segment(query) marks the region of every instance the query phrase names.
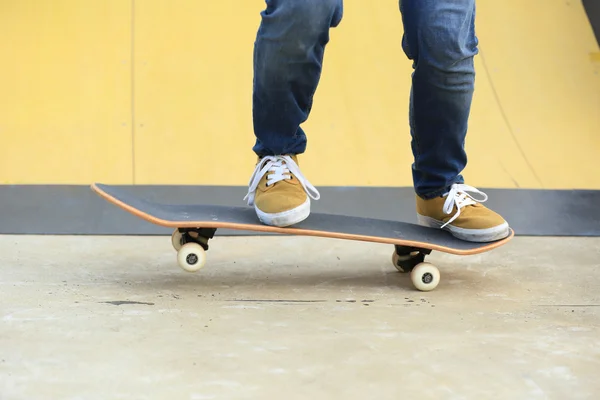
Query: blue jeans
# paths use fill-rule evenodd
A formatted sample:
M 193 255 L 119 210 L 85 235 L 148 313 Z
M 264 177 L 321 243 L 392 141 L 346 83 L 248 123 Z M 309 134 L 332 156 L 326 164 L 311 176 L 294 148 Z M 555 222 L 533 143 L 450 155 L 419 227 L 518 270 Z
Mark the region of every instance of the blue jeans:
M 464 146 L 474 87 L 475 72 L 473 58 L 477 53 L 478 41 L 474 32 L 475 0 L 400 0 L 400 10 L 404 27 L 402 46 L 407 57 L 413 61 L 412 83 L 408 116 L 411 135 L 411 147 L 414 158 L 412 168 L 414 187 L 417 194 L 426 199 L 443 195 L 453 183 L 465 183 L 461 174 L 467 162 Z M 253 121 L 256 140 L 253 150 L 258 156 L 304 153 L 307 143 L 306 134 L 300 126 L 309 116 L 314 95 L 320 78 L 325 47 L 329 40 L 329 29 L 337 26 L 341 21 L 343 13 L 343 0 L 266 0 L 266 9 L 261 12 L 262 20 L 257 33 L 254 50 Z

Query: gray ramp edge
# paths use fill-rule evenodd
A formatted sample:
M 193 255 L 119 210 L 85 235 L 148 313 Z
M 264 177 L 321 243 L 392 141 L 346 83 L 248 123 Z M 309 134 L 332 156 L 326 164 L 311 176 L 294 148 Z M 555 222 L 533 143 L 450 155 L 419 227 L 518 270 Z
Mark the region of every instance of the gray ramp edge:
M 157 226 L 142 220 L 110 204 L 91 191 L 89 185 L 0 185 L 0 234 L 64 234 L 87 235 L 156 235 L 171 234 L 170 229 Z M 486 205 L 502 214 L 510 223 L 517 235 L 536 236 L 600 236 L 600 190 L 541 190 L 519 189 L 493 189 L 479 188 L 488 194 L 490 198 Z M 320 187 L 321 200 L 313 202 L 312 211 L 320 213 L 327 213 L 395 220 L 416 223 L 413 188 L 406 187 Z M 185 204 L 193 203 L 235 206 L 244 205 L 242 199 L 246 193 L 246 187 L 219 186 L 199 186 L 132 185 L 124 187 L 132 194 L 162 203 Z M 256 232 L 218 230 L 217 235 L 256 235 Z
M 582 0 L 582 3 L 588 17 L 590 23 L 595 34 L 597 42 L 600 46 L 600 0 Z

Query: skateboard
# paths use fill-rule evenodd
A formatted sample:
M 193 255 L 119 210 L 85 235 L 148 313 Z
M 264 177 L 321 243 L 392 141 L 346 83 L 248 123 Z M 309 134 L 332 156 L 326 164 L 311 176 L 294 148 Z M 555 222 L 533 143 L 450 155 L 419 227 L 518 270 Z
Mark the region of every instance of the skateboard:
M 399 272 L 410 273 L 411 280 L 416 289 L 423 291 L 433 290 L 438 285 L 440 278 L 439 270 L 432 264 L 424 260 L 433 250 L 456 255 L 473 255 L 489 251 L 504 245 L 514 237 L 512 229 L 509 236 L 497 241 L 484 243 L 468 242 L 455 238 L 447 231 L 404 222 L 330 214 L 312 213 L 305 221 L 289 227 L 276 227 L 264 225 L 259 221 L 253 208 L 246 206 L 233 207 L 229 206 L 192 204 L 184 205 L 157 203 L 131 194 L 122 186 L 93 183 L 90 188 L 97 194 L 110 203 L 144 220 L 157 225 L 174 229 L 171 238 L 172 245 L 177 252 L 177 262 L 182 269 L 189 272 L 196 272 L 205 266 L 207 258 L 208 244 L 218 229 L 229 229 L 293 235 L 301 235 L 379 243 L 393 245 L 392 263 Z

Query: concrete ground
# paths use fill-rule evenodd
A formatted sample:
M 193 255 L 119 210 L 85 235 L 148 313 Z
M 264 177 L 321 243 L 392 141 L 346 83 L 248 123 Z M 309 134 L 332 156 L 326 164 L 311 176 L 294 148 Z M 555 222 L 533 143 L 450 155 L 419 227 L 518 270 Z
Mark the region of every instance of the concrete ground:
M 28 399 L 401 399 L 600 399 L 600 242 L 600 238 L 516 238 L 506 246 L 484 255 L 461 257 L 435 253 L 429 259 L 439 267 L 443 278 L 436 291 L 416 292 L 407 275 L 398 273 L 390 263 L 392 246 L 308 237 L 216 237 L 211 243 L 207 266 L 197 274 L 185 273 L 178 266 L 168 237 L 98 237 L 0 236 L 0 399 Z

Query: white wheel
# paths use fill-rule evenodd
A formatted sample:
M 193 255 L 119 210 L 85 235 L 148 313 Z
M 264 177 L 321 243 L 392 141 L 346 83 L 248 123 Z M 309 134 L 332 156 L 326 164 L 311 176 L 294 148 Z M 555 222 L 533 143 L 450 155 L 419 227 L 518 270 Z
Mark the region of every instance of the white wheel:
M 171 238 L 172 242 L 172 244 L 175 250 L 178 251 L 180 250 L 182 246 L 182 242 L 181 242 L 183 234 L 177 229 L 175 229 L 173 233 Z
M 440 274 L 438 269 L 433 265 L 427 262 L 422 262 L 413 269 L 411 273 L 411 280 L 416 289 L 423 291 L 430 291 L 436 288 L 439 283 L 440 279 Z
M 206 261 L 206 257 L 205 250 L 197 243 L 190 242 L 183 245 L 179 250 L 177 256 L 177 260 L 180 267 L 186 271 L 191 272 L 196 272 L 201 269 L 205 265 Z

